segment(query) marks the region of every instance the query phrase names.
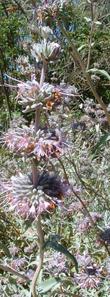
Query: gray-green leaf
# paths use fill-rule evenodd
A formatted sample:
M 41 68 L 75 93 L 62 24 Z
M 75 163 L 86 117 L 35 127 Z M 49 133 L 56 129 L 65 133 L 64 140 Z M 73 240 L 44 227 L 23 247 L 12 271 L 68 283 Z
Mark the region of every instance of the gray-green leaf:
M 59 287 L 60 282 L 54 278 L 49 278 L 48 280 L 41 282 L 41 283 L 38 288 L 38 292 L 41 294 L 43 294 L 49 291 L 55 289 L 58 285 Z

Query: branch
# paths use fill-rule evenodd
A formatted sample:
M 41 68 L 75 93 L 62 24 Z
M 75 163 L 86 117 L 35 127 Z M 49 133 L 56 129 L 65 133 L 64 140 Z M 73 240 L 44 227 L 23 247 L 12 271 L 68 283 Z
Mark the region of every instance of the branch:
M 4 78 L 2 70 L 1 69 L 1 73 L 2 87 L 3 85 L 5 95 L 7 108 L 9 116 L 10 121 L 11 119 L 11 111 L 9 99 L 9 93 L 6 86 L 5 86 L 4 82 Z
M 93 187 L 88 185 L 89 184 L 85 182 L 82 178 L 77 169 L 74 159 L 72 159 L 72 160 L 67 157 L 65 157 L 67 161 L 71 164 L 72 164 L 73 167 L 78 178 L 81 183 L 85 188 L 87 191 L 92 191 L 94 193 L 95 197 L 98 196 L 100 197 L 97 197 L 99 201 L 99 203 L 101 203 L 100 198 L 102 198 L 103 203 L 104 201 L 104 206 L 105 208 L 110 210 L 109 202 L 106 197 L 103 196 L 102 193 L 99 192 L 99 189 L 96 191 Z M 91 202 L 93 202 L 94 199 L 93 198 Z M 106 201 L 106 206 L 105 204 Z
M 28 20 L 27 14 L 26 13 L 21 4 L 22 3 L 18 3 L 20 2 L 16 0 L 13 1 L 17 4 L 19 10 L 23 13 L 27 20 Z
M 29 277 L 17 271 L 9 266 L 8 265 L 0 264 L 0 269 L 4 271 L 8 272 L 17 276 L 25 280 L 26 281 L 30 281 Z
M 84 202 L 77 193 L 74 189 L 72 185 L 70 184 L 69 180 L 68 175 L 66 171 L 65 167 L 63 163 L 60 159 L 58 159 L 62 168 L 64 172 L 64 176 L 65 176 L 67 183 L 68 181 L 68 185 L 70 185 L 71 189 L 71 190 L 76 197 L 80 202 L 82 204 L 83 208 L 85 211 L 90 220 L 92 225 L 94 226 L 95 225 L 93 220 L 91 216 L 89 211 Z

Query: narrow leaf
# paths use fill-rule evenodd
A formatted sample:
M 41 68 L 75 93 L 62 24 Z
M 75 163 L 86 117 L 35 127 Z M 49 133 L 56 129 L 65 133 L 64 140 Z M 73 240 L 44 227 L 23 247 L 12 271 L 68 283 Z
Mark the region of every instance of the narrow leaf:
M 98 74 L 105 76 L 108 80 L 110 80 L 110 76 L 107 71 L 106 71 L 102 69 L 101 69 L 91 68 L 93 69 L 89 69 L 87 72 Z

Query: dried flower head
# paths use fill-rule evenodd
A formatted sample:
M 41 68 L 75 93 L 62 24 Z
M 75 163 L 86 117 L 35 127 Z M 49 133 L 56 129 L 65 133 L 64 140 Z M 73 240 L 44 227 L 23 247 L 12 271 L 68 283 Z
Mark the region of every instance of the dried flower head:
M 100 237 L 101 241 L 107 243 L 105 244 L 110 244 L 110 228 L 107 228 L 107 230 L 106 228 L 104 232 L 103 230 L 100 234 Z
M 58 106 L 62 101 L 66 103 L 67 102 L 74 98 L 74 96 L 76 96 L 78 95 L 77 90 L 74 86 L 67 85 L 62 83 L 63 84 L 58 85 L 54 85 L 47 83 L 44 82 L 41 87 L 40 85 L 36 80 L 34 73 L 31 77 L 31 81 L 29 81 L 18 83 L 17 88 L 18 86 L 18 92 L 17 97 L 19 104 L 23 105 L 24 110 L 22 111 L 27 112 L 32 111 L 36 109 L 39 106 L 43 106 L 43 108 L 49 110 L 49 111 L 53 109 L 51 108 Z
M 24 82 L 18 83 L 17 88 L 18 86 L 18 92 L 17 97 L 19 104 L 23 105 L 24 110 L 22 111 L 27 112 L 35 110 L 38 106 L 46 105 L 47 101 L 54 99 L 53 92 L 54 94 L 55 88 L 54 86 L 49 84 L 50 83 L 43 83 L 42 87 L 36 80 L 34 75 L 33 74 L 31 81 Z

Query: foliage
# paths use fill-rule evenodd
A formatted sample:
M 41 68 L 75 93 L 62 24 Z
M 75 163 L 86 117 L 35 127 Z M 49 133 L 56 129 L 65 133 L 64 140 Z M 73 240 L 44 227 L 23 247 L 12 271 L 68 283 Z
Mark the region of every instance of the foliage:
M 27 22 L 25 17 L 21 13 L 18 8 L 14 9 L 15 6 L 11 5 L 10 1 L 1 1 L 0 6 L 0 28 L 1 26 L 0 35 L 0 61 L 1 77 L 0 82 L 1 98 L 0 102 L 1 104 L 1 108 L 6 109 L 6 111 L 5 122 L 2 116 L 2 119 L 3 125 L 8 118 L 8 113 L 9 113 L 11 117 L 11 112 L 14 108 L 13 100 L 11 99 L 9 87 L 6 87 L 8 86 L 3 84 L 7 84 L 8 80 L 5 76 L 6 72 L 8 74 L 12 74 L 17 73 L 18 69 L 17 65 L 16 60 L 18 56 L 24 53 L 22 42 L 27 36 Z M 3 110 L 2 113 L 3 115 Z
M 0 235 L 1 239 L 0 248 L 0 272 L 1 276 L 0 285 L 1 296 L 28 297 L 45 296 L 88 296 L 105 297 L 110 295 L 110 288 L 109 284 L 110 278 L 110 204 L 109 200 L 110 184 L 110 168 L 109 164 L 110 154 L 109 146 L 110 142 L 109 131 L 109 106 L 104 105 L 103 100 L 96 102 L 93 97 L 95 86 L 99 92 L 101 83 L 104 100 L 108 101 L 109 93 L 108 87 L 104 92 L 104 84 L 108 84 L 109 78 L 108 55 L 108 17 L 106 13 L 107 2 L 99 9 L 99 1 L 89 1 L 85 4 L 80 1 L 21 1 L 6 1 L 5 5 L 1 2 L 0 6 L 2 29 L 0 33 L 0 39 L 3 51 L 3 59 L 1 58 L 3 88 L 2 93 L 3 102 L 0 106 L 3 110 L 5 100 L 11 118 L 4 130 L 3 124 L 6 115 L 2 112 L 0 160 L 1 169 L 0 176 Z M 88 73 L 85 77 L 80 64 L 76 58 L 78 52 L 79 58 L 90 75 L 90 82 L 93 81 L 93 87 L 90 91 L 87 85 Z M 10 33 L 12 39 L 10 43 Z

